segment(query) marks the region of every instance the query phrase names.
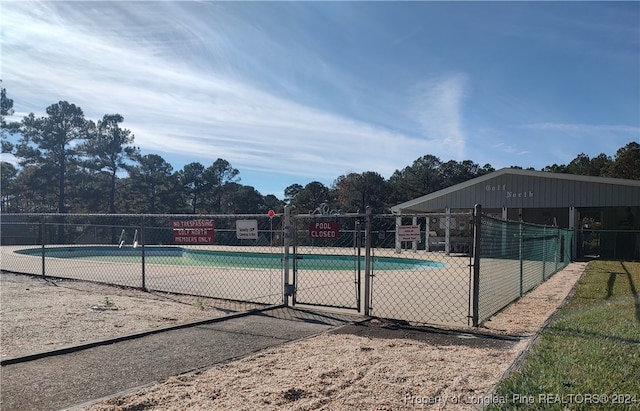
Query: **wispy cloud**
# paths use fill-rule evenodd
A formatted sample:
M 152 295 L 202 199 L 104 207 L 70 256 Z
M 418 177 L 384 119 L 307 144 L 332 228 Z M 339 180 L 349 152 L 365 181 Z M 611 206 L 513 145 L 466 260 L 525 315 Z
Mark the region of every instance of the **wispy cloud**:
M 17 112 L 43 115 L 46 107 L 62 99 L 81 106 L 87 117 L 96 120 L 108 113 L 121 113 L 144 153 L 160 154 L 176 168 L 195 160 L 207 165 L 221 157 L 240 170 L 265 179 L 275 176 L 293 183 L 305 178 L 329 182 L 345 172 L 375 171 L 387 177 L 427 153 L 448 160 L 470 160 L 497 165 L 530 161 L 533 166 L 561 160 L 551 150 L 575 151 L 576 141 L 595 150 L 613 152 L 628 140 L 638 138 L 640 131 L 633 119 L 621 125 L 589 125 L 588 112 L 597 108 L 581 105 L 568 91 L 561 103 L 543 93 L 530 93 L 522 79 L 529 73 L 513 70 L 513 76 L 494 76 L 494 70 L 478 69 L 492 62 L 503 44 L 496 34 L 477 43 L 493 45 L 487 51 L 465 48 L 467 36 L 486 36 L 484 28 L 468 28 L 444 47 L 433 40 L 450 34 L 451 23 L 444 21 L 432 30 L 415 11 L 431 16 L 451 10 L 464 11 L 469 6 L 408 2 L 400 6 L 362 3 L 318 3 L 154 2 L 132 1 L 98 2 L 14 1 L 2 9 L 2 79 Z M 465 65 L 464 72 L 443 72 L 460 63 L 460 55 L 469 55 L 474 64 Z M 519 61 L 518 67 L 550 73 L 560 81 L 554 66 L 545 70 Z M 574 118 L 576 124 L 544 123 L 549 118 Z M 416 32 L 401 44 L 388 47 L 390 40 Z M 469 98 L 472 85 L 477 99 Z M 475 14 L 464 20 L 476 21 Z M 628 96 L 619 103 L 628 105 Z
M 494 149 L 500 150 L 500 151 L 508 154 L 521 155 L 529 154 L 530 152 L 526 150 L 522 150 L 518 149 L 515 145 L 509 144 L 502 142 L 495 144 L 491 147 Z
M 3 16 L 4 49 L 13 69 L 6 70 L 8 88 L 31 90 L 22 96 L 32 106 L 42 104 L 38 109 L 42 113 L 45 107 L 57 101 L 42 101 L 43 97 L 58 96 L 82 107 L 90 118 L 98 118 L 107 113 L 118 112 L 126 118 L 124 126 L 134 131 L 137 144 L 145 151 L 164 155 L 176 155 L 207 163 L 221 156 L 241 170 L 272 171 L 321 178 L 334 178 L 346 170 L 368 171 L 374 163 L 378 171 L 389 175 L 402 164 L 411 162 L 419 151 L 426 150 L 426 142 L 412 140 L 407 136 L 281 98 L 242 81 L 227 70 L 191 67 L 173 56 L 168 58 L 161 43 L 148 47 L 131 39 L 124 25 L 135 23 L 124 21 L 105 30 L 91 30 L 91 15 L 75 14 L 72 25 L 45 4 L 38 7 L 17 7 Z M 116 35 L 122 29 L 123 36 Z
M 521 128 L 538 130 L 557 131 L 563 131 L 577 134 L 582 133 L 591 134 L 614 133 L 621 133 L 628 134 L 631 136 L 640 137 L 640 127 L 624 125 L 601 125 L 585 124 L 557 123 L 547 122 L 545 123 L 541 123 L 527 124 L 520 126 Z
M 427 138 L 449 150 L 457 159 L 461 159 L 465 156 L 466 138 L 463 128 L 462 109 L 467 90 L 468 76 L 461 73 L 455 73 L 430 79 L 415 88 L 415 98 L 412 112 L 417 121 L 421 124 Z

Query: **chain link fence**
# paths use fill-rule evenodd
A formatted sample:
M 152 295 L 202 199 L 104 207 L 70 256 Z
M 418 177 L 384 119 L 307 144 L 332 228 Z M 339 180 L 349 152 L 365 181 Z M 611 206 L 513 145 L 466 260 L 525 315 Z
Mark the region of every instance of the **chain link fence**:
M 472 237 L 472 213 L 437 213 L 424 215 L 377 215 L 373 217 L 372 225 L 371 248 L 373 258 L 371 268 L 371 315 L 381 317 L 398 319 L 411 322 L 456 325 L 467 325 L 469 314 Z M 385 267 L 379 263 L 385 260 L 392 262 L 391 266 Z
M 154 215 L 30 214 L 6 215 L 2 219 L 2 270 L 38 275 L 91 281 L 164 292 L 264 304 L 282 304 L 283 287 L 282 274 L 282 217 L 276 215 L 271 218 L 264 215 Z
M 410 215 L 364 214 L 293 214 L 288 207 L 283 215 L 117 215 L 3 214 L 1 224 L 2 240 L 0 268 L 6 271 L 98 282 L 162 292 L 268 305 L 285 304 L 328 307 L 351 310 L 362 314 L 417 323 L 477 326 L 570 263 L 572 231 L 517 222 L 500 220 L 481 214 L 480 210 Z
M 364 214 L 340 215 L 305 214 L 292 216 L 293 233 L 291 266 L 295 288 L 293 304 L 321 306 L 350 309 L 360 311 L 362 280 L 365 266 L 364 243 Z
M 482 323 L 511 303 L 546 280 L 571 262 L 571 247 L 573 231 L 556 227 L 543 226 L 521 222 L 501 220 L 484 214 L 480 218 L 480 229 L 477 260 L 474 264 L 477 272 L 477 300 L 474 324 Z

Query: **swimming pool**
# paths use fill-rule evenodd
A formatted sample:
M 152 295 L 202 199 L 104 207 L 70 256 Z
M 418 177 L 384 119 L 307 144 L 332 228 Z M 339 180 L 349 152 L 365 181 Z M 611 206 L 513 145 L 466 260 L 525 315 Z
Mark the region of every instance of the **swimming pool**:
M 145 246 L 145 264 L 188 266 L 205 266 L 235 268 L 251 268 L 272 269 L 283 268 L 283 253 L 246 252 L 207 250 L 200 250 L 169 246 Z M 140 263 L 142 255 L 142 248 L 107 246 L 75 246 L 71 247 L 57 247 L 45 249 L 45 257 L 57 258 L 80 259 L 96 261 L 120 263 Z M 297 268 L 301 270 L 353 270 L 357 263 L 357 257 L 350 255 L 320 254 L 298 254 L 296 258 Z M 442 263 L 417 259 L 386 257 L 373 257 L 373 270 L 408 270 L 427 267 L 436 268 L 445 267 Z M 21 255 L 42 256 L 42 248 L 33 248 L 15 251 Z M 360 257 L 361 266 L 364 270 L 364 256 Z M 294 255 L 289 255 L 292 260 Z

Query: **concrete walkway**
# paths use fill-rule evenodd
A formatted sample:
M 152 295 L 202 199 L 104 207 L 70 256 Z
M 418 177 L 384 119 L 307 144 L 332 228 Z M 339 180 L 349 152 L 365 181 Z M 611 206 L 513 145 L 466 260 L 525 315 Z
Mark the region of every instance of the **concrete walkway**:
M 132 335 L 115 341 L 107 340 L 58 352 L 46 353 L 4 361 L 0 371 L 0 409 L 4 411 L 19 410 L 56 410 L 69 408 L 101 398 L 155 383 L 176 375 L 207 368 L 215 364 L 227 362 L 270 347 L 325 332 L 362 319 L 361 317 L 325 312 L 317 312 L 280 307 L 243 315 L 219 318 L 208 322 L 198 322 L 191 326 L 143 335 Z

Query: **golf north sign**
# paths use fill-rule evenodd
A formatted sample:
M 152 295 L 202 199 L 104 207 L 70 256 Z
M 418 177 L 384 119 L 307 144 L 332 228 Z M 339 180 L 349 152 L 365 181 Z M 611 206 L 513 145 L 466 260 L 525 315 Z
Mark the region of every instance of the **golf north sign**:
M 333 239 L 338 237 L 339 233 L 339 226 L 337 222 L 313 222 L 313 221 L 309 223 L 309 237 L 314 238 L 329 238 Z

